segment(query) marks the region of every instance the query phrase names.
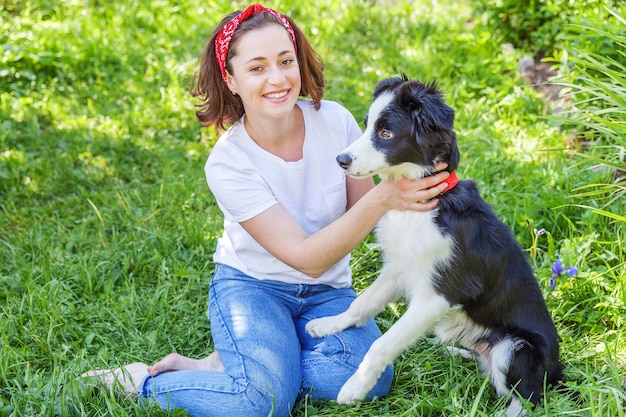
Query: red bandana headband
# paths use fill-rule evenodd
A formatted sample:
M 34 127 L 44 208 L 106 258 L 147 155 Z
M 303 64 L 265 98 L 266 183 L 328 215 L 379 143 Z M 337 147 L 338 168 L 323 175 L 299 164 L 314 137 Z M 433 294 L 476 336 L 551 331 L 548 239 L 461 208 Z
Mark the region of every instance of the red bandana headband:
M 297 52 L 295 33 L 289 21 L 280 13 L 272 9 L 265 7 L 260 4 L 253 4 L 240 13 L 227 23 L 224 26 L 218 34 L 215 43 L 215 49 L 217 61 L 223 79 L 226 83 L 227 76 L 226 67 L 226 60 L 231 40 L 234 33 L 241 23 L 251 17 L 263 11 L 267 11 L 279 19 L 290 35 L 295 49 Z

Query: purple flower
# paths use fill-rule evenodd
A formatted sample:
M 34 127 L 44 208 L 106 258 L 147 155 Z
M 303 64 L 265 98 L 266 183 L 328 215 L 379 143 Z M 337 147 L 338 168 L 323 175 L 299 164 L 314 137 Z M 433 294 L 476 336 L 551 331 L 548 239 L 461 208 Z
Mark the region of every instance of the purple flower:
M 557 259 L 553 264 L 551 268 L 552 272 L 553 272 L 550 278 L 550 286 L 553 291 L 556 286 L 556 278 L 560 276 L 564 272 L 570 276 L 575 276 L 579 273 L 577 267 L 573 266 L 564 266 L 561 260 L 557 258 Z

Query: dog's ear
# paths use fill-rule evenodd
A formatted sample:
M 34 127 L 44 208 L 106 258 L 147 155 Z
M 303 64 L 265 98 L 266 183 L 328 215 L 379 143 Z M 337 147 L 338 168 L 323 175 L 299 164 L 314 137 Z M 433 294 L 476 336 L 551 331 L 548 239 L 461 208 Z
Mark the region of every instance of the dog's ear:
M 438 149 L 441 153 L 437 155 L 432 155 L 434 164 L 444 160 L 448 165 L 447 171 L 455 171 L 460 161 L 460 155 L 453 126 L 454 122 L 454 110 L 446 104 L 441 93 L 434 83 L 424 84 L 418 82 L 407 84 L 408 89 L 403 89 L 403 96 L 404 104 L 411 109 L 413 132 L 417 136 L 429 132 L 427 136 L 433 138 L 438 144 Z
M 438 96 L 434 99 L 435 103 L 431 102 L 427 102 L 428 111 L 435 125 L 441 128 L 446 129 L 452 129 L 454 122 L 454 110 L 450 107 Z
M 447 170 L 451 172 L 456 170 L 459 164 L 460 160 L 460 153 L 455 135 L 453 131 L 449 134 L 452 135 L 450 139 L 454 139 L 449 141 L 449 151 L 448 155 L 444 155 L 444 159 L 448 164 Z
M 454 122 L 454 110 L 444 104 L 433 106 L 431 102 L 416 101 L 412 101 L 409 106 L 414 126 L 414 132 L 438 130 L 452 130 Z
M 414 120 L 418 121 L 425 125 L 424 127 L 445 129 L 452 129 L 454 122 L 454 110 L 446 104 L 440 91 L 434 83 L 424 85 L 418 82 L 413 84 L 409 94 L 410 106 L 412 108 Z
M 374 100 L 383 92 L 392 90 L 399 85 L 406 81 L 406 77 L 404 73 L 402 78 L 398 77 L 394 77 L 386 79 L 381 80 L 377 85 L 374 90 L 373 95 Z

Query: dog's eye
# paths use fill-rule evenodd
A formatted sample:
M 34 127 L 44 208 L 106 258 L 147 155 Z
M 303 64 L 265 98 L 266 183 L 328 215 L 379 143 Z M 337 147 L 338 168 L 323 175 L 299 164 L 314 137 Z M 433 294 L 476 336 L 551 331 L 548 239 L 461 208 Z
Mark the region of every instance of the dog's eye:
M 378 136 L 383 139 L 392 139 L 395 137 L 394 133 L 386 129 L 382 129 L 378 132 Z

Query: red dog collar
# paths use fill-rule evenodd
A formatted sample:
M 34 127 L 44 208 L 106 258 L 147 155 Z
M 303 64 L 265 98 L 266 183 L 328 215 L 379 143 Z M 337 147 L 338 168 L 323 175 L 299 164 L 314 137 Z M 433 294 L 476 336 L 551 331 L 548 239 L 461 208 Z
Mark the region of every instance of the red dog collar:
M 455 187 L 458 184 L 459 180 L 455 172 L 451 172 L 449 177 L 446 180 L 442 181 L 448 184 L 447 188 L 440 194 L 443 194 L 448 191 Z

